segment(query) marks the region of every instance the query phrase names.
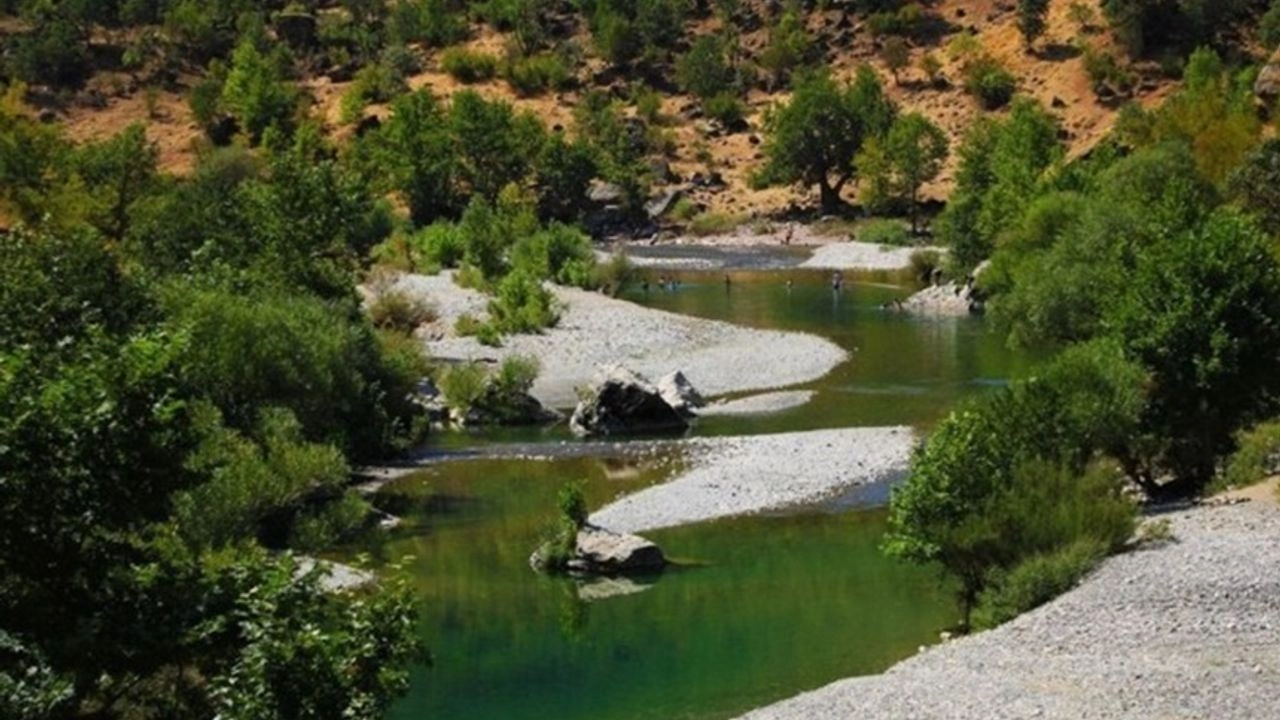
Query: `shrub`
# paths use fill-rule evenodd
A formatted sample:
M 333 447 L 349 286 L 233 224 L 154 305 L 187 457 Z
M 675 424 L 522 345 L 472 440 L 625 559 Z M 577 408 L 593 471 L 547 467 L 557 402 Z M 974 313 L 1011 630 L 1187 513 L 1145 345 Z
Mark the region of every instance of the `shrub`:
M 985 590 L 980 594 L 974 613 L 974 627 L 978 629 L 992 628 L 1038 606 L 1071 589 L 1105 556 L 1108 548 L 1093 538 L 1084 538 L 1057 550 L 1031 556 L 1009 570 L 996 573 Z
M 1237 450 L 1228 458 L 1221 476 L 1221 485 L 1227 488 L 1248 486 L 1256 483 L 1280 471 L 1280 421 L 1269 421 L 1237 434 Z
M 488 374 L 484 366 L 479 363 L 472 362 L 452 365 L 439 376 L 440 389 L 449 408 L 458 414 L 465 415 L 485 393 L 488 380 Z
M 440 62 L 443 70 L 455 79 L 463 83 L 472 83 L 490 80 L 497 74 L 498 66 L 498 59 L 492 54 L 470 50 L 464 47 L 452 47 L 447 49 L 442 53 Z
M 716 212 L 704 212 L 693 218 L 688 227 L 689 232 L 696 236 L 701 237 L 729 232 L 741 224 L 742 220 L 739 216 Z
M 1096 91 L 1100 86 L 1105 86 L 1124 93 L 1131 89 L 1134 83 L 1133 73 L 1122 66 L 1117 58 L 1113 53 L 1088 46 L 1083 52 L 1083 65 Z
M 581 483 L 577 482 L 568 482 L 557 492 L 557 515 L 548 523 L 538 553 L 541 558 L 541 569 L 553 572 L 563 571 L 575 554 L 577 533 L 585 525 L 588 513 Z
M 297 550 L 313 552 L 326 549 L 351 540 L 367 526 L 372 513 L 372 506 L 356 490 L 348 490 L 335 500 L 323 503 L 302 513 L 293 523 L 288 542 L 289 547 Z
M 438 316 L 437 308 L 428 300 L 399 289 L 390 289 L 378 294 L 368 308 L 370 319 L 376 327 L 411 333 L 421 325 L 435 320 Z
M 731 130 L 741 127 L 744 122 L 746 109 L 742 101 L 731 91 L 726 91 L 717 94 L 703 101 L 703 108 L 707 117 L 719 122 L 725 128 Z
M 404 78 L 390 66 L 379 63 L 364 66 L 357 74 L 352 85 L 344 95 L 341 104 L 341 118 L 344 123 L 352 123 L 358 121 L 364 108 L 370 103 L 378 103 L 387 102 L 405 89 Z
M 876 218 L 866 222 L 857 229 L 856 237 L 859 241 L 882 245 L 895 246 L 903 246 L 910 245 L 914 242 L 908 227 L 902 223 L 894 220 L 882 218 Z
M 507 395 L 528 393 L 541 370 L 540 363 L 536 357 L 531 355 L 511 355 L 503 360 L 491 381 L 492 386 L 499 395 Z
M 702 35 L 695 40 L 689 51 L 680 57 L 676 64 L 676 80 L 681 89 L 705 101 L 716 95 L 733 94 L 735 74 L 726 57 L 726 47 L 717 35 Z
M 591 276 L 594 265 L 594 255 L 589 238 L 580 231 L 570 226 L 557 223 L 517 241 L 510 253 L 512 267 L 528 272 L 533 277 L 550 280 L 563 285 L 587 287 L 591 284 Z
M 504 67 L 503 72 L 505 78 L 516 93 L 522 96 L 535 96 L 549 91 L 565 89 L 569 85 L 571 78 L 571 72 L 568 62 L 558 53 L 541 53 L 533 55 L 524 56 L 509 60 Z
M 966 91 L 979 100 L 986 109 L 993 110 L 1002 107 L 1010 102 L 1016 90 L 1016 78 L 995 59 L 985 56 L 967 64 L 964 71 Z
M 638 271 L 623 252 L 616 252 L 605 262 L 596 264 L 592 277 L 593 286 L 610 295 L 615 296 L 619 294 L 636 279 Z
M 449 0 L 405 0 L 394 5 L 390 19 L 391 34 L 400 43 L 422 42 L 432 47 L 442 47 L 458 43 L 466 39 L 468 32 L 465 14 Z
M 415 267 L 420 270 L 457 267 L 464 257 L 466 247 L 464 238 L 457 225 L 447 222 L 436 222 L 409 237 L 408 242 Z
M 554 297 L 542 285 L 540 281 L 526 270 L 516 268 L 499 282 L 495 297 L 489 304 L 489 311 L 495 328 L 504 333 L 532 333 L 553 325 L 560 319 Z
M 652 125 L 661 124 L 664 119 L 661 114 L 662 100 L 662 94 L 655 90 L 644 85 L 638 85 L 633 89 L 632 99 L 637 115 Z
M 937 250 L 917 250 L 911 253 L 909 259 L 912 275 L 922 285 L 930 284 L 936 270 L 942 266 L 942 256 Z

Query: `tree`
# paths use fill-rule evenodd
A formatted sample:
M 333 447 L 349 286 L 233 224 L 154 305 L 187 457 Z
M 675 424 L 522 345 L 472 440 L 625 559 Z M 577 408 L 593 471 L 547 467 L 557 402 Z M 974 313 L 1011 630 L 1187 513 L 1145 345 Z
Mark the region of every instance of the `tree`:
M 1104 478 L 1091 484 L 1076 481 L 1098 452 L 1115 452 L 1133 431 L 1142 408 L 1143 371 L 1125 359 L 1121 348 L 1113 343 L 1095 343 L 1072 348 L 1039 370 L 1037 375 L 951 413 L 913 454 L 909 479 L 892 493 L 886 550 L 892 555 L 917 563 L 937 563 L 960 583 L 958 592 L 967 625 L 969 612 L 995 571 L 1010 568 L 1036 553 L 1060 549 L 1082 538 L 1094 538 L 1108 548 L 1118 547 L 1133 529 L 1133 508 L 1120 497 L 1118 482 Z
M 1280 356 L 1280 270 L 1268 239 L 1251 220 L 1229 210 L 1218 210 L 1196 229 L 1162 239 L 1139 254 L 1122 295 L 1106 315 L 1107 329 L 1124 344 L 1127 354 L 1151 372 L 1152 388 L 1142 427 L 1151 445 L 1160 446 L 1153 463 L 1175 475 L 1174 483 L 1159 486 L 1156 472 L 1134 472 L 1151 491 L 1175 494 L 1196 493 L 1212 478 L 1216 462 L 1233 448 L 1233 432 L 1274 412 L 1280 399 L 1280 377 L 1274 371 L 1275 358 Z
M 726 59 L 724 45 L 718 37 L 713 35 L 704 35 L 695 40 L 689 51 L 680 57 L 676 65 L 676 81 L 683 90 L 696 96 L 704 101 L 732 87 L 735 82 L 734 71 Z
M 900 36 L 895 35 L 885 39 L 881 52 L 881 57 L 893 76 L 895 84 L 899 84 L 899 72 L 910 64 L 910 49 L 905 39 Z
M 841 190 L 854 175 L 853 159 L 868 138 L 885 134 L 892 122 L 897 110 L 886 96 L 875 72 L 865 65 L 860 67 L 853 84 L 841 86 L 826 73 L 816 73 L 799 82 L 789 103 L 773 108 L 766 117 L 765 165 L 758 179 L 766 184 L 800 183 L 819 186 L 822 210 L 833 214 L 839 207 Z
M 1006 120 L 980 120 L 971 127 L 959 150 L 960 160 L 955 190 L 947 207 L 938 219 L 939 236 L 952 248 L 952 257 L 960 268 L 969 269 L 991 255 L 997 235 L 1018 218 L 1042 185 L 1046 170 L 1054 165 L 1063 154 L 1056 120 L 1035 101 L 1024 98 L 1015 103 Z
M 885 144 L 886 152 L 892 173 L 892 186 L 897 194 L 909 200 L 913 234 L 918 231 L 919 204 L 918 197 L 920 187 L 937 176 L 947 155 L 949 143 L 944 132 L 920 113 L 911 113 L 897 119 L 889 131 Z
M 365 149 L 370 153 L 369 164 L 383 167 L 391 185 L 404 196 L 415 224 L 424 227 L 438 218 L 456 216 L 462 202 L 455 185 L 455 177 L 459 171 L 446 121 L 445 111 L 428 88 L 402 96 L 392 103 L 390 118 L 371 139 Z
M 278 63 L 261 51 L 252 37 L 246 36 L 237 46 L 232 56 L 226 83 L 222 88 L 221 103 L 232 115 L 253 144 L 258 144 L 268 128 L 275 126 L 291 131 L 293 117 L 298 98 L 297 91 L 280 76 Z
M 1018 18 L 1018 27 L 1023 37 L 1027 50 L 1031 49 L 1034 43 L 1044 32 L 1046 28 L 1046 18 L 1049 7 L 1049 0 L 1018 0 L 1017 12 Z

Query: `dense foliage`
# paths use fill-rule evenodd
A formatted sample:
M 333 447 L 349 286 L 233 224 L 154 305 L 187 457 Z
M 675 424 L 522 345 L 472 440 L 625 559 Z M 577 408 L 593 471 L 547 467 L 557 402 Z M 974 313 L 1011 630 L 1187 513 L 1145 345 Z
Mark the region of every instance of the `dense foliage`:
M 376 718 L 407 685 L 407 667 L 420 656 L 410 595 L 396 582 L 340 593 L 324 589 L 322 574 L 277 549 L 330 545 L 365 526 L 369 506 L 346 490 L 350 461 L 382 456 L 415 440 L 419 413 L 409 398 L 422 366 L 403 345 L 388 344 L 363 316 L 353 288 L 362 257 L 388 231 L 385 208 L 313 133 L 301 132 L 253 156 L 233 149 L 209 154 L 188 181 L 162 176 L 155 167 L 156 153 L 137 127 L 104 141 L 74 148 L 8 103 L 0 111 L 1 166 L 14 176 L 2 208 L 24 223 L 0 235 L 0 518 L 0 707 L 6 717 L 285 717 Z

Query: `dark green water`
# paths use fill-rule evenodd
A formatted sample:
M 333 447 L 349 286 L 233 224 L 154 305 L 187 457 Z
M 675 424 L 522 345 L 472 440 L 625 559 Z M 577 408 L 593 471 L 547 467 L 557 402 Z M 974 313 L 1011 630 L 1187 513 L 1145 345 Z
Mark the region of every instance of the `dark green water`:
M 846 676 L 879 672 L 911 653 L 955 620 L 954 607 L 930 571 L 889 562 L 876 549 L 884 529 L 884 511 L 738 519 L 649 533 L 670 554 L 690 564 L 651 580 L 643 592 L 586 603 L 573 582 L 537 576 L 526 565 L 563 481 L 583 478 L 592 508 L 670 475 L 672 458 L 641 466 L 598 458 L 564 458 L 550 461 L 472 460 L 439 464 L 389 487 L 382 501 L 410 522 L 393 540 L 374 549 L 379 558 L 414 557 L 407 566 L 424 604 L 422 632 L 435 657 L 435 666 L 416 670 L 411 693 L 393 711 L 394 720 L 578 718 L 597 720 L 725 718 Z M 826 272 L 734 272 L 727 291 L 721 273 L 679 273 L 681 286 L 673 292 L 635 288 L 627 298 L 654 307 L 766 329 L 801 330 L 826 336 L 852 352 L 852 360 L 807 387 L 817 392 L 811 404 L 773 415 L 700 419 L 693 434 L 751 434 L 834 427 L 900 424 L 928 427 L 959 400 L 1025 372 L 1030 359 L 1013 354 L 979 319 L 920 319 L 880 309 L 880 304 L 909 295 L 909 289 L 875 282 L 894 278 L 862 276 L 833 295 Z M 562 429 L 451 437 L 450 445 L 565 438 Z
M 665 572 L 643 592 L 592 602 L 580 600 L 574 582 L 538 576 L 526 563 L 564 478 L 584 478 L 592 506 L 659 479 L 670 467 L 631 467 L 594 458 L 543 462 L 465 461 L 437 466 L 388 488 L 411 522 L 401 536 L 378 551 L 388 557 L 414 556 L 408 566 L 423 602 L 423 634 L 434 655 L 434 667 L 416 670 L 411 693 L 392 714 L 393 719 L 624 719 L 723 718 L 845 676 L 878 672 L 936 638 L 937 630 L 955 619 L 933 573 L 887 561 L 876 549 L 883 527 L 883 512 L 739 519 L 649 533 L 656 542 L 689 565 Z

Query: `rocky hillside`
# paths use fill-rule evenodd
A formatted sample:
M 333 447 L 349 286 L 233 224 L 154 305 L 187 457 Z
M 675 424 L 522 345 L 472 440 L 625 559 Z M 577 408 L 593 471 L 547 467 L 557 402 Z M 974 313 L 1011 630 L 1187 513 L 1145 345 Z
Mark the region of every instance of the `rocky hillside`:
M 885 31 L 887 20 L 835 3 L 799 12 L 811 51 L 840 78 L 849 78 L 860 64 L 869 64 L 880 73 L 890 94 L 902 109 L 921 111 L 945 130 L 953 146 L 984 109 L 965 89 L 964 66 L 977 54 L 988 56 L 1013 74 L 1018 92 L 1035 97 L 1059 117 L 1071 154 L 1085 153 L 1113 126 L 1120 106 L 1132 99 L 1150 107 L 1167 95 L 1175 83 L 1158 63 L 1125 60 L 1096 0 L 1050 0 L 1043 33 L 1029 49 L 1020 32 L 1015 0 L 943 0 L 914 8 L 922 13 L 907 35 Z M 793 205 L 812 205 L 812 188 L 753 189 L 749 180 L 760 165 L 763 120 L 768 108 L 786 97 L 785 84 L 762 72 L 743 92 L 744 122 L 732 128 L 705 118 L 699 99 L 679 90 L 670 63 L 643 80 L 656 91 L 661 109 L 647 112 L 650 137 L 656 150 L 650 164 L 657 182 L 685 185 L 693 177 L 724 179 L 693 190 L 694 199 L 709 211 L 742 216 L 779 212 Z M 200 68 L 188 63 L 160 84 L 136 69 L 126 70 L 106 62 L 73 91 L 31 92 L 31 101 L 51 121 L 64 123 L 72 139 L 100 138 L 137 122 L 146 123 L 148 137 L 158 145 L 162 170 L 188 172 L 205 140 L 186 99 L 200 79 Z M 507 80 L 495 76 L 466 85 L 487 96 L 500 97 L 540 115 L 550 127 L 573 127 L 573 111 L 588 90 L 604 90 L 628 102 L 628 113 L 637 114 L 636 87 L 642 83 L 641 73 L 621 72 L 596 55 L 587 22 L 568 11 L 556 24 L 563 34 L 551 43 L 558 50 L 572 46 L 580 59 L 564 89 L 530 97 L 517 94 Z M 689 13 L 686 37 L 675 49 L 732 24 L 739 61 L 748 67 L 761 63 L 787 10 L 776 0 L 750 0 L 728 15 L 703 6 Z M 343 112 L 343 99 L 356 81 L 349 67 L 304 69 L 298 79 L 326 133 L 341 139 L 355 132 L 361 121 Z M 443 58 L 454 49 L 409 44 L 417 69 L 406 78 L 408 88 L 427 88 L 444 97 L 465 86 L 444 68 Z M 499 59 L 512 48 L 513 35 L 473 20 L 463 48 Z M 95 31 L 92 42 L 105 50 L 136 43 L 138 30 Z M 954 152 L 936 181 L 924 187 L 925 198 L 944 199 L 953 183 Z M 387 104 L 372 103 L 362 111 L 364 119 L 386 117 Z M 23 23 L 11 18 L 0 24 L 0 34 L 22 33 Z M 844 190 L 846 199 L 856 200 L 857 190 L 851 186 Z M 321 8 L 316 14 L 345 12 L 336 8 Z

